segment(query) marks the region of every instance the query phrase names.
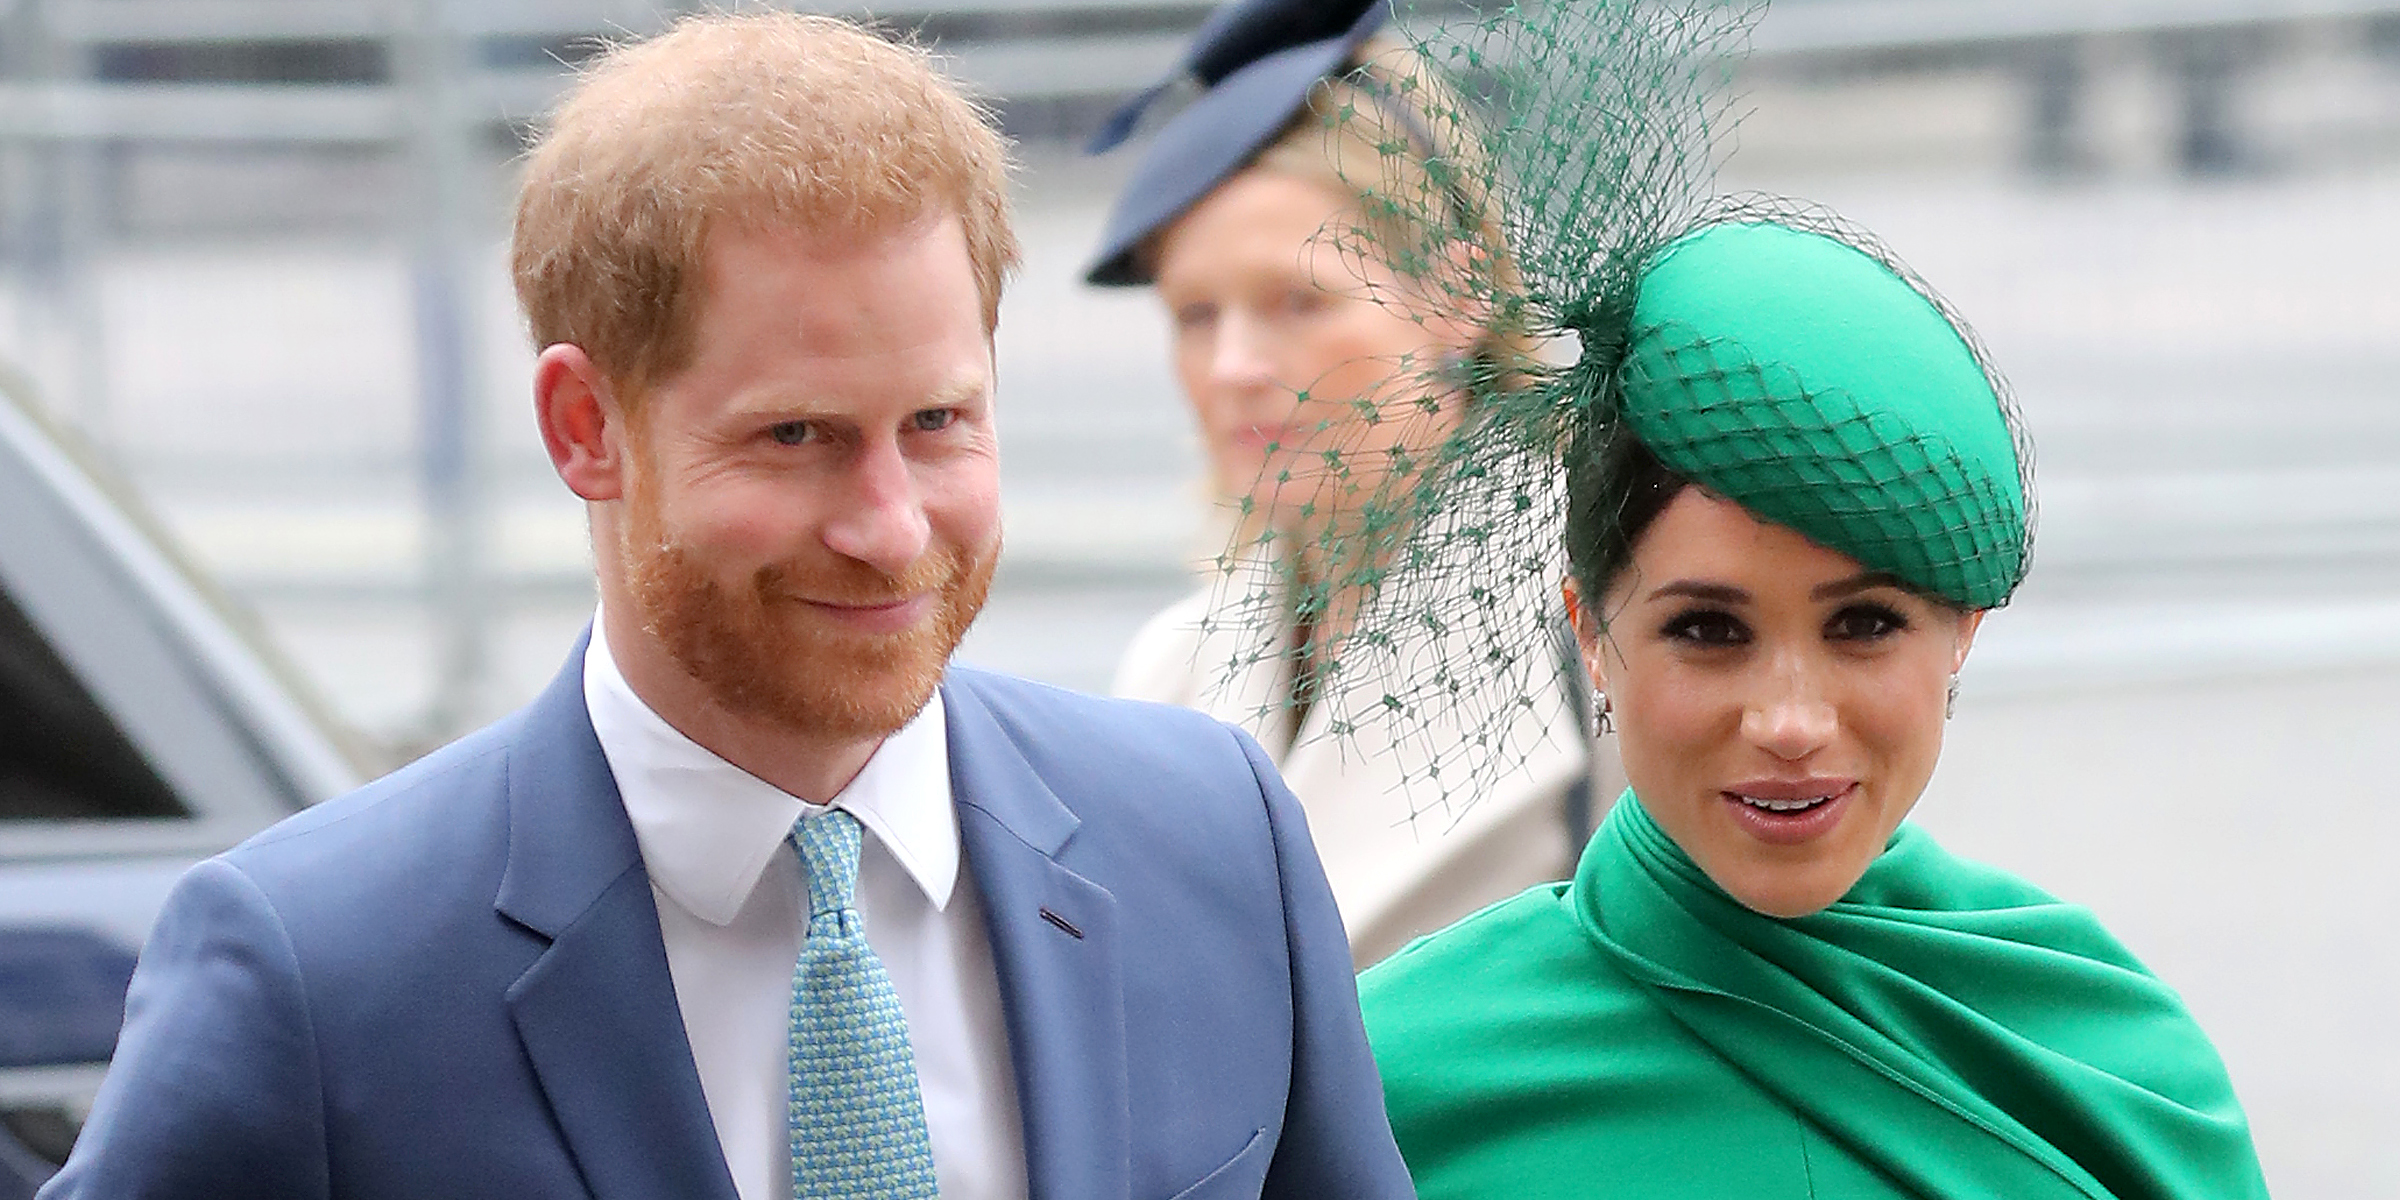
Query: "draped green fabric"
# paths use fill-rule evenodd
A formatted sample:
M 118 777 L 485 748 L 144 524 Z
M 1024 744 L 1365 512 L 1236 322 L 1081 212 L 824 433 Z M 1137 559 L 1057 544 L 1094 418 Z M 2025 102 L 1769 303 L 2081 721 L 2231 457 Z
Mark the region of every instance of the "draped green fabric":
M 1785 921 L 1753 914 L 1716 888 L 1627 794 L 1594 837 L 1572 882 L 1533 890 L 1415 944 L 1362 977 L 1362 999 L 1401 1146 L 1425 1197 L 1639 1196 L 2008 1197 L 2012 1200 L 2234 1200 L 2267 1195 L 2246 1125 L 2220 1059 L 2178 999 L 2081 908 L 2062 903 L 2006 874 L 1952 857 L 1906 825 L 1843 901 L 1814 916 Z

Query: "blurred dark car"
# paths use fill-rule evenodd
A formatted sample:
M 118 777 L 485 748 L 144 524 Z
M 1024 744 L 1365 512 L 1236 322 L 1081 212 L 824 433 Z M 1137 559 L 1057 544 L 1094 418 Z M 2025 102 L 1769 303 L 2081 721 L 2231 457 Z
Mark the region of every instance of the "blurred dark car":
M 113 1050 L 133 959 L 168 889 L 187 867 L 306 805 L 356 785 L 357 759 L 290 681 L 228 618 L 200 578 L 182 567 L 131 504 L 28 407 L 0 387 L 0 1200 L 29 1196 L 65 1156 Z

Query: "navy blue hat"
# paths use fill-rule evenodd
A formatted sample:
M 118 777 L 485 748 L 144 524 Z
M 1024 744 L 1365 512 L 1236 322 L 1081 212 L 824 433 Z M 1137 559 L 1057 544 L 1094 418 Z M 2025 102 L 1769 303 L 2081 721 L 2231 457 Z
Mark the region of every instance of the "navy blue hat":
M 1360 45 L 1384 23 L 1389 0 L 1235 0 L 1214 12 L 1196 35 L 1175 75 L 1137 97 L 1115 115 L 1086 150 L 1098 154 L 1124 141 L 1143 112 L 1174 83 L 1188 74 L 1208 90 L 1162 129 L 1118 198 L 1086 281 L 1099 286 L 1143 285 L 1152 282 L 1134 252 L 1147 237 L 1182 214 L 1247 163 L 1290 123 L 1318 82 L 1343 70 Z

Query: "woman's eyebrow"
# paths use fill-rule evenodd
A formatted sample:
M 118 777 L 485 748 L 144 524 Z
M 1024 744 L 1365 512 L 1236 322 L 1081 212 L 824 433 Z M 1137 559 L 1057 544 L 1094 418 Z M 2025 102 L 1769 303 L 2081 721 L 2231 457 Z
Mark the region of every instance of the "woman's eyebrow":
M 1908 591 L 1906 584 L 1895 575 L 1880 571 L 1867 571 L 1857 575 L 1819 585 L 1811 591 L 1811 599 L 1818 601 L 1839 598 L 1878 588 L 1888 587 Z
M 1701 601 L 1728 604 L 1748 604 L 1752 597 L 1743 589 L 1726 584 L 1692 580 L 1678 580 L 1662 585 L 1650 592 L 1648 598 L 1654 600 L 1664 597 L 1678 596 Z

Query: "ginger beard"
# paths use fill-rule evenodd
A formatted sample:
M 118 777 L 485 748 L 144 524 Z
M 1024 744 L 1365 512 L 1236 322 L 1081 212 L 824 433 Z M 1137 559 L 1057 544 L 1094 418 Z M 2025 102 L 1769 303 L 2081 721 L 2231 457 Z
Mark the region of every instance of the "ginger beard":
M 658 500 L 638 471 L 626 494 L 627 526 L 624 549 L 630 597 L 643 627 L 725 709 L 740 716 L 772 722 L 809 737 L 882 737 L 903 728 L 928 702 L 959 642 L 985 602 L 998 557 L 998 541 L 983 551 L 937 543 L 900 577 L 827 551 L 827 561 L 813 565 L 791 559 L 758 567 L 736 585 L 723 582 L 703 555 L 674 541 L 664 529 Z M 869 635 L 841 628 L 812 607 L 812 602 L 854 605 L 889 603 L 932 591 L 937 597 L 931 616 L 907 630 Z

